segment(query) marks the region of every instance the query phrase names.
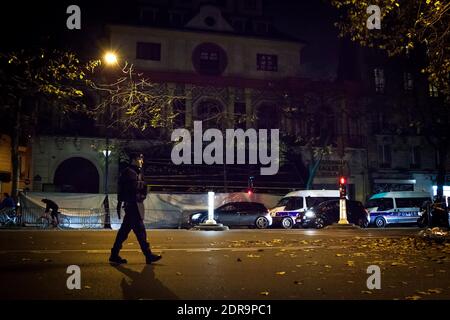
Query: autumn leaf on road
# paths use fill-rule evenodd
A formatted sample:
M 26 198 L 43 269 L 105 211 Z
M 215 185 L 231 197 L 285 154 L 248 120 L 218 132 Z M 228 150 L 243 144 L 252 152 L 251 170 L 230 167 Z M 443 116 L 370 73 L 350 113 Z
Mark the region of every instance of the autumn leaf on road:
M 339 257 L 345 256 L 345 254 L 337 253 L 336 256 Z
M 421 291 L 416 291 L 417 294 L 424 295 L 429 295 L 432 293 Z
M 422 299 L 422 297 L 417 295 L 413 295 L 415 296 L 408 296 L 404 299 L 409 300 L 418 300 Z
M 347 265 L 351 267 L 355 266 L 355 265 L 354 261 L 347 261 Z
M 283 271 L 279 271 L 281 272 L 276 272 L 277 275 L 284 275 L 287 273 Z
M 260 258 L 260 256 L 258 255 L 248 254 L 247 257 L 250 258 Z
M 269 294 L 269 292 L 267 291 L 262 291 L 264 292 L 260 292 L 260 295 L 268 296 Z
M 352 255 L 357 256 L 366 256 L 366 254 L 364 253 L 355 253 Z
M 438 294 L 442 293 L 442 289 L 440 288 L 437 288 L 433 289 L 428 289 L 427 291 L 430 293 Z

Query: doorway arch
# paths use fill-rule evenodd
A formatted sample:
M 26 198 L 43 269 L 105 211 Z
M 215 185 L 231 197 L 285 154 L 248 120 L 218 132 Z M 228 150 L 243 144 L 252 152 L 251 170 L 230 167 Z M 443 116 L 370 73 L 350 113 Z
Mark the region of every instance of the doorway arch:
M 73 157 L 63 161 L 57 168 L 54 177 L 54 185 L 62 192 L 85 193 L 99 193 L 99 174 L 97 169 L 91 161 L 81 157 Z

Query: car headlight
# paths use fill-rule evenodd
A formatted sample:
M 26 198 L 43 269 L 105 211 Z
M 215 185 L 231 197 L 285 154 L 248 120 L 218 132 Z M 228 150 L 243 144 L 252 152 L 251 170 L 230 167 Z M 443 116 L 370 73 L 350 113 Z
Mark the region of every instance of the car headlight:
M 201 214 L 199 213 L 192 215 L 191 220 L 198 220 L 201 216 Z
M 313 211 L 310 210 L 306 211 L 305 216 L 305 217 L 310 218 L 311 218 L 315 217 L 315 213 Z

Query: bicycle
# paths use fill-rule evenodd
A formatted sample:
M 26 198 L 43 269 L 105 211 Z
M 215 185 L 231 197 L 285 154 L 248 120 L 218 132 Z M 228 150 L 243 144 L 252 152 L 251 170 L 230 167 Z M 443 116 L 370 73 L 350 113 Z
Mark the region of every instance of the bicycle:
M 49 226 L 53 226 L 53 228 L 57 228 L 61 229 L 70 227 L 70 220 L 71 219 L 66 216 L 61 216 L 61 212 L 57 212 L 58 216 L 59 223 L 56 225 L 53 220 L 53 219 L 49 212 L 45 213 L 41 216 L 37 218 L 36 223 L 38 227 L 42 229 L 47 229 L 51 227 Z
M 12 208 L 6 208 L 1 210 L 0 211 L 0 221 L 1 225 L 6 226 L 15 226 L 19 225 L 19 217 L 17 214 L 16 209 Z

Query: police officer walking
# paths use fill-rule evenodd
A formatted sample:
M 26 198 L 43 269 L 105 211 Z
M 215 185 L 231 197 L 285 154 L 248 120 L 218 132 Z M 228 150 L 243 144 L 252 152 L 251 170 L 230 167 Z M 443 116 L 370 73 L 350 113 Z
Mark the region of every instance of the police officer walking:
M 130 165 L 123 170 L 119 179 L 119 200 L 124 202 L 125 215 L 121 226 L 116 237 L 114 244 L 111 250 L 110 262 L 120 264 L 127 263 L 127 260 L 120 257 L 119 254 L 123 243 L 127 238 L 131 230 L 134 232 L 144 255 L 146 258 L 146 263 L 150 264 L 159 260 L 163 257 L 151 253 L 150 245 L 147 241 L 147 236 L 144 221 L 145 213 L 143 201 L 146 199 L 147 191 L 141 171 L 144 162 L 143 155 L 138 153 L 132 153 L 130 156 Z

